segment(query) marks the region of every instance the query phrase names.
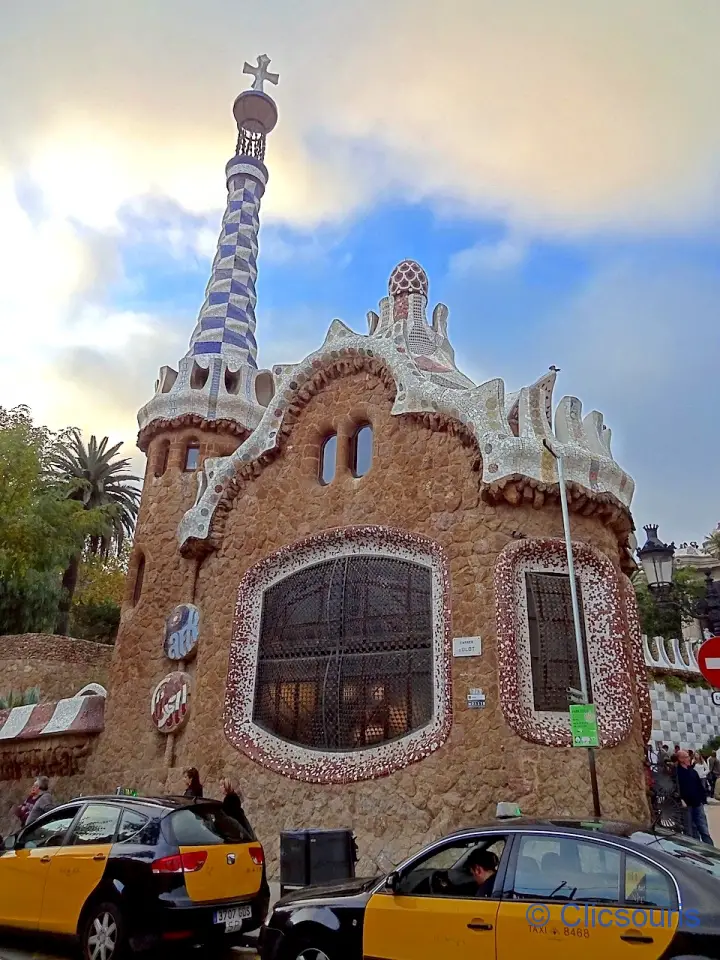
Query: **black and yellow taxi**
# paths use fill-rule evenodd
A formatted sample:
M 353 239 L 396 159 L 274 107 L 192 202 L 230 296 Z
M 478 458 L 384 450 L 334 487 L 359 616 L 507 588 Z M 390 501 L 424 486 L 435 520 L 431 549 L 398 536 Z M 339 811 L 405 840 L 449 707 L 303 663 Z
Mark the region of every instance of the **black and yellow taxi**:
M 262 960 L 469 960 L 512 960 L 529 955 L 534 960 L 672 960 L 706 960 L 720 957 L 720 850 L 670 832 L 605 821 L 543 821 L 513 818 L 458 832 L 426 847 L 385 877 L 304 889 L 277 902 L 260 936 Z
M 79 938 L 85 960 L 115 960 L 128 949 L 141 950 L 160 946 L 228 941 L 260 926 L 269 907 L 269 888 L 266 880 L 263 847 L 247 829 L 225 814 L 219 801 L 170 798 L 97 797 L 82 798 L 56 807 L 16 835 L 5 838 L 0 848 L 0 927 L 26 932 Z

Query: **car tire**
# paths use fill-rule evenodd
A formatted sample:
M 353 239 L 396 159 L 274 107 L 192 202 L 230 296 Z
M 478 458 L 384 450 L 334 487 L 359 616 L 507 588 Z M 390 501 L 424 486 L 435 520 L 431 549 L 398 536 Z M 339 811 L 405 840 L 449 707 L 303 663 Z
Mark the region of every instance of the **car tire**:
M 87 910 L 81 933 L 81 947 L 83 960 L 120 960 L 125 954 L 126 941 L 125 936 L 125 924 L 119 907 L 111 901 L 95 903 Z
M 329 952 L 329 948 L 320 937 L 316 938 L 305 938 L 290 943 L 284 955 L 284 960 L 335 960 L 340 955 L 335 952 Z

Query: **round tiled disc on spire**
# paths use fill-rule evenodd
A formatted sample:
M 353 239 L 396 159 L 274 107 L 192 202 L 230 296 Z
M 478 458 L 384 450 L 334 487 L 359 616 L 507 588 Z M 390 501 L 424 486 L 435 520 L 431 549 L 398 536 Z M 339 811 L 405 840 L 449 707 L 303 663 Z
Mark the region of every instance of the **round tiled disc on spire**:
M 420 293 L 427 299 L 429 290 L 429 283 L 427 275 L 422 267 L 416 262 L 412 260 L 404 260 L 395 267 L 390 276 L 389 283 L 389 296 L 398 296 L 403 294 Z

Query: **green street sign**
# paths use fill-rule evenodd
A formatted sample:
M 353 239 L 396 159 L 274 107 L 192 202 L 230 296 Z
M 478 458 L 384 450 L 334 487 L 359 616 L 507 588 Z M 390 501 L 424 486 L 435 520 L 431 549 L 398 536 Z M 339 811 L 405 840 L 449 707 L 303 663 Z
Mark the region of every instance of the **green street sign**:
M 571 727 L 572 743 L 573 747 L 599 747 L 599 741 L 596 710 L 595 704 L 573 704 L 569 706 Z

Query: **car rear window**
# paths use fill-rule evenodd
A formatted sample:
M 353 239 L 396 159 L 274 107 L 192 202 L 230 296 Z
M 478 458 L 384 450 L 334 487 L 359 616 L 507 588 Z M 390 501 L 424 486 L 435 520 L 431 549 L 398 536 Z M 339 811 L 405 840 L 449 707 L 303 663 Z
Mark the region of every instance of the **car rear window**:
M 117 842 L 152 846 L 157 843 L 159 832 L 159 821 L 136 810 L 124 809 L 117 836 Z
M 681 860 L 687 865 L 694 866 L 720 879 L 720 850 L 700 842 L 687 836 L 678 834 L 650 833 L 641 832 L 632 835 L 631 840 L 647 846 L 654 846 L 666 853 Z
M 176 811 L 170 815 L 169 819 L 178 846 L 202 846 L 244 843 L 252 841 L 256 838 L 235 820 L 224 813 L 219 806 L 202 807 L 201 805 Z

